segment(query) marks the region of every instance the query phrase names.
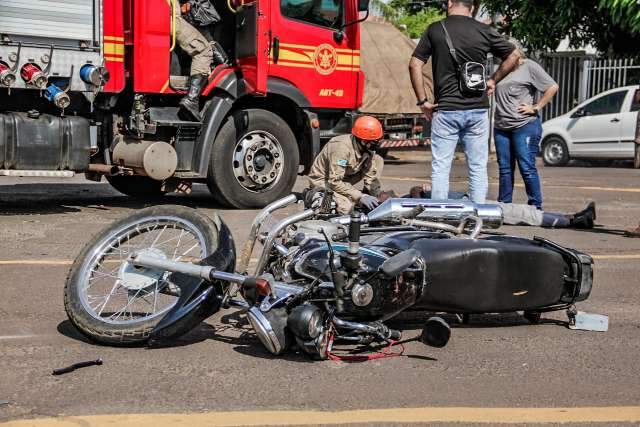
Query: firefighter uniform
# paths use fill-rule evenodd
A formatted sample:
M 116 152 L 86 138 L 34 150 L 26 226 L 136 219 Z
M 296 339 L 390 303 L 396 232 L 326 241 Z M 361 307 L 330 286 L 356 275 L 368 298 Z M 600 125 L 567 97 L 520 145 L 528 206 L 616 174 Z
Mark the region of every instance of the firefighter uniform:
M 190 76 L 194 76 L 203 75 L 208 76 L 211 71 L 211 64 L 213 61 L 213 50 L 211 45 L 204 35 L 182 17 L 179 1 L 174 0 L 176 19 L 176 40 L 181 49 L 187 53 L 192 59 Z
M 327 143 L 315 160 L 309 174 L 311 188 L 328 188 L 334 191 L 334 199 L 339 214 L 348 214 L 356 203 L 360 200 L 365 193 L 377 197 L 381 188 L 380 181 L 384 164 L 382 157 L 374 153 L 361 149 L 351 134 L 336 136 Z M 364 185 L 364 192 L 353 187 L 361 181 Z

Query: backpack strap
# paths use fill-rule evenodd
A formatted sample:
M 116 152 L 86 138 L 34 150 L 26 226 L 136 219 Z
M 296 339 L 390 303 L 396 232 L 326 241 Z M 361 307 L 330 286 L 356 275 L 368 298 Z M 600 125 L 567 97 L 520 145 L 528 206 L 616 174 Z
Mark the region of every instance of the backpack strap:
M 449 51 L 454 61 L 457 66 L 460 66 L 456 52 L 456 50 L 453 45 L 453 43 L 451 39 L 447 29 L 445 25 L 444 20 L 441 20 L 440 23 L 442 27 L 444 32 L 447 45 L 448 45 Z

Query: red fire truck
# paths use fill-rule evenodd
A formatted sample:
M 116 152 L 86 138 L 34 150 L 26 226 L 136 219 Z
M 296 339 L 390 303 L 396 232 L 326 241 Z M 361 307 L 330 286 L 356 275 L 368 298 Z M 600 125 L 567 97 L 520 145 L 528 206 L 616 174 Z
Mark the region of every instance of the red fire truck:
M 205 36 L 220 43 L 232 61 L 213 68 L 202 96 L 202 122 L 182 121 L 178 116 L 178 102 L 187 88 L 190 58 L 177 48 L 172 23 L 173 0 L 41 0 L 37 1 L 0 1 L 0 175 L 67 177 L 79 172 L 96 181 L 104 176 L 118 191 L 135 196 L 157 196 L 173 190 L 188 191 L 193 182 L 206 182 L 218 203 L 239 208 L 261 207 L 291 191 L 297 175 L 309 167 L 323 139 L 348 129 L 349 113 L 361 105 L 364 78 L 359 66 L 359 14 L 368 9 L 368 0 L 255 0 L 242 4 L 234 0 L 212 0 L 222 19 L 217 24 L 202 29 Z

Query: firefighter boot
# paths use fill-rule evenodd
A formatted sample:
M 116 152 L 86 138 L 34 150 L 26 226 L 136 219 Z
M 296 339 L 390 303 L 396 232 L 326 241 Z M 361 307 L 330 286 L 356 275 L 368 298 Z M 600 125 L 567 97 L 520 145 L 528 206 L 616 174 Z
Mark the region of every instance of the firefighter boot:
M 207 80 L 207 76 L 201 75 L 191 76 L 189 90 L 187 94 L 180 102 L 180 108 L 179 115 L 181 119 L 192 121 L 201 121 L 199 100 L 201 91 L 204 85 Z
M 229 61 L 228 57 L 226 53 L 220 44 L 215 41 L 210 42 L 212 48 L 213 56 L 213 61 L 216 66 L 223 64 L 229 65 Z

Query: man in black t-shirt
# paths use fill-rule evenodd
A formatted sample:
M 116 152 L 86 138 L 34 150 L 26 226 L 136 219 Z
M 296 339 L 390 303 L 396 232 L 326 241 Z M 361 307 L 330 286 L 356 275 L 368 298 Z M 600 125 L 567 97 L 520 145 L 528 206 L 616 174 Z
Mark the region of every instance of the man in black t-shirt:
M 432 120 L 432 193 L 434 199 L 446 199 L 449 192 L 449 176 L 456 145 L 461 140 L 464 145 L 470 177 L 469 193 L 473 202 L 484 203 L 488 187 L 487 165 L 488 157 L 489 123 L 488 113 L 489 103 L 488 97 L 493 91 L 496 84 L 517 65 L 518 55 L 513 45 L 492 28 L 472 18 L 474 0 L 448 0 L 448 17 L 443 21 L 450 36 L 459 64 L 470 62 L 486 64 L 488 52 L 503 61 L 496 73 L 487 82 L 487 91 L 474 95 L 461 92 L 457 66 L 449 49 L 442 24 L 438 22 L 431 24 L 422 36 L 409 65 L 411 80 L 419 105 L 427 118 Z M 433 61 L 435 104 L 428 103 L 423 83 L 422 68 L 431 56 Z

